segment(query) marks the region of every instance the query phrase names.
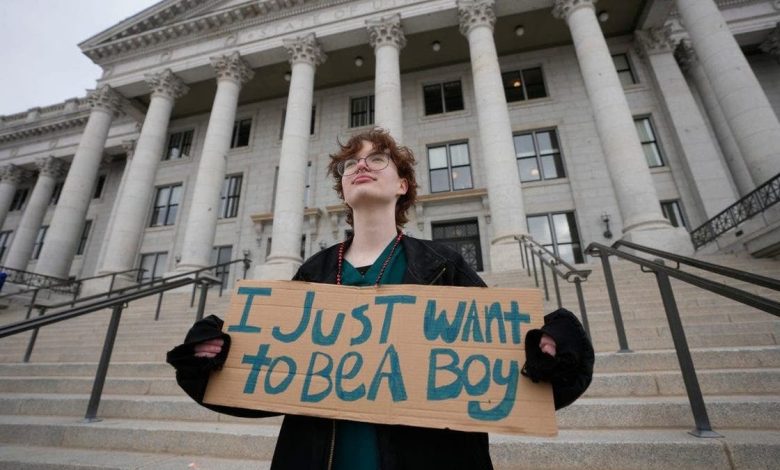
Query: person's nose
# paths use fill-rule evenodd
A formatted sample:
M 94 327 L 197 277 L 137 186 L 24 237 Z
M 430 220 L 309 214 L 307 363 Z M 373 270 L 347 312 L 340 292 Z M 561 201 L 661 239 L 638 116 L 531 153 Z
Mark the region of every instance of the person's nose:
M 359 158 L 357 161 L 356 172 L 362 172 L 369 171 L 369 170 L 365 156 L 364 158 Z

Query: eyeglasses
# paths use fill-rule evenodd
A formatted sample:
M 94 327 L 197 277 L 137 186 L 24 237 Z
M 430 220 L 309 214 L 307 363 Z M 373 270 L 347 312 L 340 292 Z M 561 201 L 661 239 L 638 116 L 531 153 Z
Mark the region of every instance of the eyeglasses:
M 347 160 L 338 163 L 337 168 L 339 175 L 344 176 L 349 176 L 357 172 L 359 162 L 363 160 L 369 171 L 380 171 L 388 167 L 391 158 L 387 155 L 382 153 L 378 153 L 362 158 L 354 158 Z

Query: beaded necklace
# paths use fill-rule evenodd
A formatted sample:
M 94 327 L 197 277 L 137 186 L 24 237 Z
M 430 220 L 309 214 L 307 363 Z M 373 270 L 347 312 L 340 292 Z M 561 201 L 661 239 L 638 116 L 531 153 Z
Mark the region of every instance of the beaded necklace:
M 389 254 L 386 258 L 375 281 L 375 286 L 379 286 L 380 281 L 403 236 L 403 232 L 399 232 Z M 341 242 L 339 246 L 338 257 L 337 277 L 336 282 L 337 286 L 342 284 L 342 272 L 345 248 L 346 242 Z

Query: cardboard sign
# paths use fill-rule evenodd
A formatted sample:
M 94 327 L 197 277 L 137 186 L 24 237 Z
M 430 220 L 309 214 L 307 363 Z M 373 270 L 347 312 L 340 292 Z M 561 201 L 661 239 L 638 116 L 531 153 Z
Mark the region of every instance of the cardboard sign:
M 208 403 L 270 411 L 369 422 L 474 431 L 551 436 L 557 433 L 551 389 L 548 384 L 535 384 L 520 374 L 524 360 L 524 333 L 543 324 L 542 301 L 540 290 L 399 285 L 363 288 L 288 281 L 242 281 L 233 296 L 223 327 L 233 341 L 224 368 L 211 374 L 204 401 Z

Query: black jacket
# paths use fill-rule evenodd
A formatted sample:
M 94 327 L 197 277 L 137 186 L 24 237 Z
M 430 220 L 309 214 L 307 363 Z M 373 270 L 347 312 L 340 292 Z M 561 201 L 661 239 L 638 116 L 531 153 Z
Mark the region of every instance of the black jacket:
M 394 425 L 377 425 L 377 436 L 383 470 L 402 469 L 492 469 L 487 434 Z M 570 358 L 562 368 L 554 361 L 542 361 L 538 367 L 524 367 L 524 373 L 535 380 L 552 380 L 557 407 L 567 405 L 584 392 L 590 382 L 593 364 L 593 350 L 575 316 L 566 311 L 570 316 L 562 314 L 565 321 L 553 321 L 556 331 L 547 331 L 549 325 L 546 317 L 544 330 L 556 340 L 558 353 Z M 202 401 L 210 371 L 222 366 L 229 347 L 224 347 L 220 355 L 212 359 L 194 357 L 194 344 L 222 336 L 229 346 L 229 337 L 221 332 L 222 321 L 211 315 L 195 324 L 188 334 L 183 344 L 168 353 L 168 362 L 175 367 L 178 384 L 196 401 L 211 410 L 243 417 L 267 417 L 275 414 L 260 411 L 206 404 Z M 327 469 L 332 457 L 335 420 L 295 415 L 286 415 L 277 442 L 271 469 Z M 442 244 L 405 236 L 402 240 L 407 259 L 407 268 L 403 283 L 412 284 L 477 287 L 486 285 L 457 253 Z M 302 265 L 293 279 L 312 282 L 335 283 L 338 252 L 338 246 L 334 246 L 313 256 Z

